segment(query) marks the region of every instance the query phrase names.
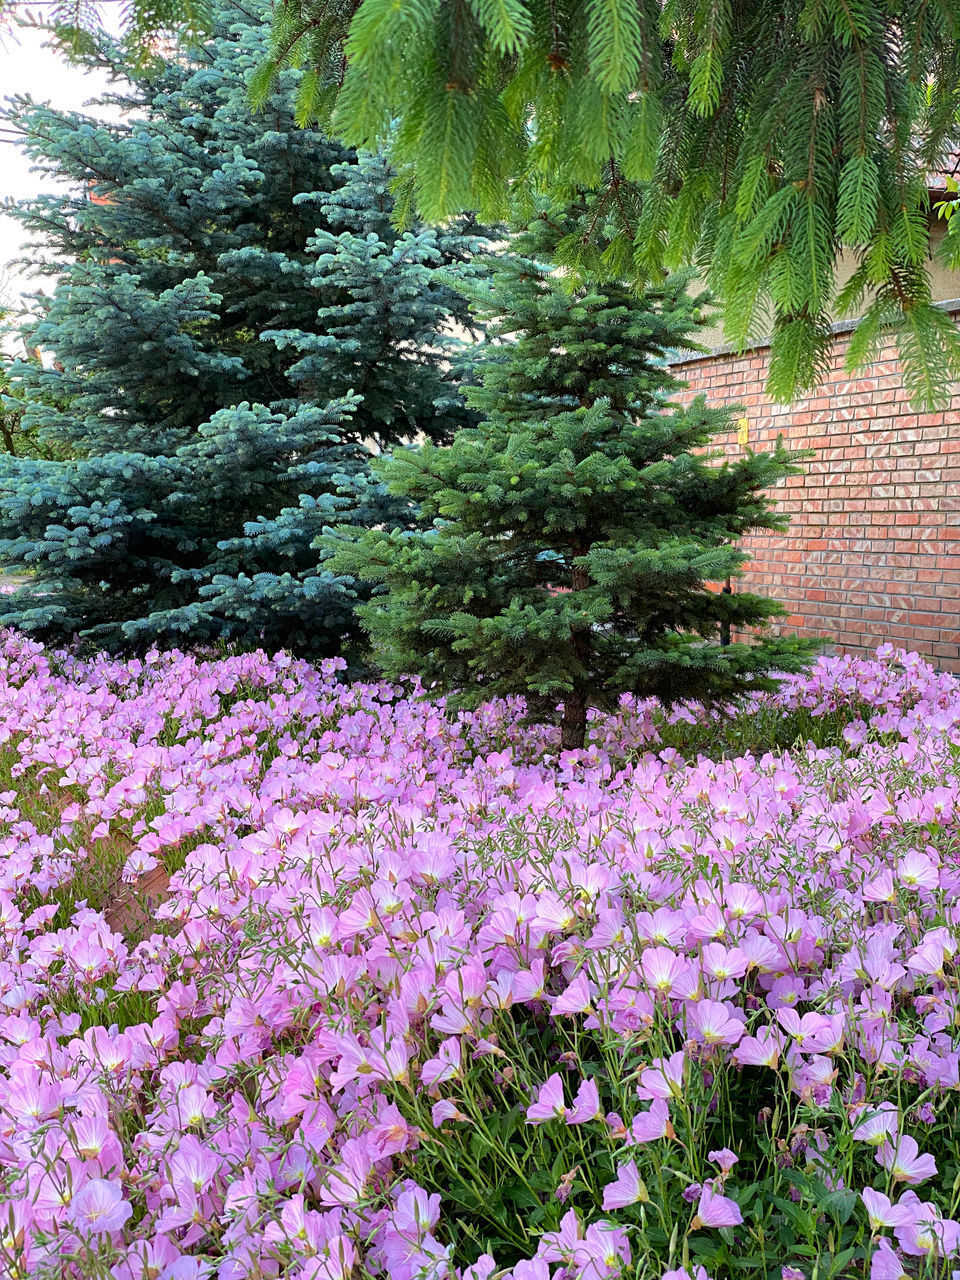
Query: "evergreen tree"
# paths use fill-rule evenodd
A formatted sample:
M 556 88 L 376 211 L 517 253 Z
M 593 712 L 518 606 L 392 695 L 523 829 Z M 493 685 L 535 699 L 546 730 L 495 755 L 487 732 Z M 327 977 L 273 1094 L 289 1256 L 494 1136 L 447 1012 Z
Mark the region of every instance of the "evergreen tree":
M 21 351 L 19 358 L 10 353 L 10 349 L 23 348 L 19 338 L 19 330 L 22 319 L 13 303 L 6 301 L 12 291 L 3 288 L 0 294 L 0 453 L 22 457 L 41 457 L 50 459 L 67 456 L 63 446 L 50 441 L 39 441 L 36 431 L 27 429 L 24 424 L 24 390 L 19 378 L 14 379 L 12 371 L 15 364 L 22 366 L 25 361 L 40 364 L 42 354 L 36 349 Z
M 61 453 L 52 442 L 40 442 L 35 433 L 24 428 L 24 398 L 21 386 L 11 379 L 11 370 L 14 363 L 13 359 L 0 355 L 0 452 L 17 457 L 36 457 L 55 458 Z
M 667 397 L 681 386 L 664 363 L 670 350 L 691 345 L 702 305 L 686 292 L 686 280 L 675 276 L 639 295 L 621 282 L 597 277 L 575 291 L 537 258 L 556 241 L 556 224 L 543 218 L 517 246 L 524 255 L 499 261 L 492 292 L 473 291 L 474 302 L 501 344 L 488 350 L 479 386 L 467 394 L 484 421 L 458 434 L 451 445 L 400 450 L 374 468 L 395 496 L 417 503 L 435 527 L 418 531 L 368 530 L 348 538 L 332 555 L 332 567 L 387 588 L 358 610 L 379 661 L 390 676 L 412 673 L 451 693 L 455 705 L 471 706 L 496 695 L 523 694 L 533 715 L 548 716 L 562 703 L 562 746 L 576 749 L 584 744 L 588 708 L 611 708 L 624 691 L 665 699 L 729 700 L 770 684 L 770 671 L 798 669 L 811 646 L 788 638 L 721 644 L 724 628 L 759 628 L 783 609 L 744 590 L 722 595 L 707 586 L 739 575 L 747 558 L 737 541 L 750 529 L 785 527 L 764 490 L 796 469 L 796 457 L 783 447 L 722 463 L 707 447 L 713 434 L 728 427 L 732 410 L 708 408 L 701 396 L 688 407 L 673 406 Z
M 468 323 L 467 306 L 442 271 L 467 273 L 483 239 L 469 218 L 442 231 L 394 228 L 390 170 L 382 158 L 350 150 L 294 123 L 294 105 L 303 74 L 285 72 L 260 117 L 248 111 L 249 80 L 266 53 L 263 11 L 232 0 L 219 0 L 214 39 L 191 53 L 125 73 L 120 47 L 102 35 L 89 55 L 121 82 L 110 103 L 125 110 L 119 123 L 19 100 L 7 113 L 39 167 L 73 184 L 77 194 L 38 197 L 16 211 L 59 280 L 24 339 L 56 355 L 55 365 L 23 361 L 13 381 L 26 432 L 56 455 L 0 458 L 0 559 L 8 569 L 32 571 L 29 587 L 0 601 L 0 618 L 47 637 L 85 635 L 114 649 L 166 637 L 285 644 L 311 654 L 336 650 L 350 624 L 356 584 L 325 569 L 313 542 L 330 521 L 410 522 L 410 506 L 391 499 L 367 472 L 371 453 L 419 435 L 441 441 L 470 419 L 457 387 L 473 360 L 474 344 L 450 337 L 451 325 Z

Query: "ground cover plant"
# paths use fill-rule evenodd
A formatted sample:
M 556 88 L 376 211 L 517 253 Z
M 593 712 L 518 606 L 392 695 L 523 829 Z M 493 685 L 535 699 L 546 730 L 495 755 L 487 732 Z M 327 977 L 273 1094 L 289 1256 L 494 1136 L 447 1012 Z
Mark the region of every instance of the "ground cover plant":
M 315 668 L 280 654 L 209 658 L 151 651 L 141 659 L 78 658 L 8 634 L 0 645 L 0 1275 L 128 1280 L 245 1277 L 551 1280 L 950 1276 L 960 1264 L 958 1101 L 960 690 L 955 679 L 888 648 L 874 661 L 826 657 L 731 720 L 625 698 L 614 714 L 592 716 L 587 750 L 561 754 L 557 728 L 525 725 L 513 700 L 452 714 L 410 685 L 345 683 L 339 659 Z

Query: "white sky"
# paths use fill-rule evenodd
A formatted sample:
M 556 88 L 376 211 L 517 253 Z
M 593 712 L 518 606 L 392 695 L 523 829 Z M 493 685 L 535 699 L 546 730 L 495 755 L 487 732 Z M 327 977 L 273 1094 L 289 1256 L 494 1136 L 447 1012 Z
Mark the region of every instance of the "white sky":
M 106 77 L 97 72 L 88 72 L 69 64 L 45 44 L 47 37 L 36 30 L 16 29 L 0 34 L 0 94 L 4 99 L 24 93 L 66 109 L 83 109 L 86 102 L 108 89 Z M 4 199 L 23 199 L 44 190 L 56 190 L 56 185 L 40 173 L 31 172 L 30 161 L 5 134 L 0 134 L 0 193 Z M 41 288 L 49 292 L 51 282 L 49 276 L 41 283 L 6 265 L 19 254 L 26 234 L 20 225 L 0 208 L 0 288 L 5 299 L 13 303 L 18 296 Z M 106 3 L 101 6 L 105 26 L 117 30 L 119 3 Z M 43 4 L 33 4 L 28 7 L 32 13 L 42 13 Z

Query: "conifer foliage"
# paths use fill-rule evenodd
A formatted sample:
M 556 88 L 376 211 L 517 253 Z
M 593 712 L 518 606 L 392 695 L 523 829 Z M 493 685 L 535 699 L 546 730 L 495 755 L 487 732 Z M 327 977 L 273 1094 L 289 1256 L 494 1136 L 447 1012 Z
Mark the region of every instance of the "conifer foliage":
M 797 458 L 783 447 L 723 462 L 707 447 L 713 435 L 728 426 L 731 410 L 710 409 L 700 397 L 687 408 L 670 404 L 669 395 L 681 386 L 664 363 L 671 349 L 692 345 L 701 307 L 676 275 L 640 295 L 619 281 L 597 278 L 575 291 L 541 259 L 565 229 L 552 218 L 541 218 L 517 244 L 518 254 L 498 261 L 493 289 L 470 294 L 498 344 L 488 348 L 479 386 L 467 393 L 483 422 L 458 434 L 451 445 L 399 450 L 374 468 L 395 496 L 417 503 L 434 527 L 417 531 L 370 530 L 349 538 L 332 556 L 335 567 L 387 589 L 359 609 L 379 662 L 391 676 L 413 671 L 466 707 L 495 696 L 523 694 L 534 717 L 550 718 L 562 702 L 562 746 L 583 747 L 589 707 L 612 708 L 624 692 L 675 699 L 729 699 L 767 685 L 771 669 L 796 670 L 810 649 L 800 641 L 767 637 L 757 643 L 720 644 L 721 628 L 757 628 L 782 611 L 774 602 L 746 592 L 718 593 L 709 586 L 739 574 L 747 558 L 737 542 L 750 529 L 784 527 L 764 491 L 796 468 Z
M 954 325 L 930 302 L 927 173 L 941 167 L 956 138 L 960 92 L 960 3 L 956 0 L 484 0 L 398 4 L 391 0 L 282 0 L 276 5 L 273 56 L 257 83 L 265 93 L 271 67 L 302 59 L 312 70 L 301 107 L 303 118 L 331 119 L 338 136 L 369 145 L 400 120 L 395 156 L 426 217 L 439 220 L 462 208 L 501 212 L 518 179 L 564 192 L 587 188 L 600 194 L 620 233 L 611 249 L 619 267 L 653 280 L 659 267 L 705 262 L 732 343 L 774 331 L 769 390 L 784 401 L 815 384 L 824 371 L 836 311 L 865 315 L 849 353 L 851 368 L 869 357 L 881 338 L 897 333 L 910 392 L 918 402 L 943 405 L 950 377 L 960 371 L 960 345 Z M 837 260 L 844 249 L 854 258 L 854 278 L 841 287 Z M 562 250 L 570 266 L 583 266 L 585 246 L 576 240 Z
M 216 6 L 215 37 L 186 56 L 130 69 L 119 46 L 101 35 L 89 56 L 115 74 L 123 118 L 108 120 L 17 101 L 8 114 L 38 166 L 72 183 L 76 196 L 42 196 L 17 210 L 60 279 L 25 338 L 49 354 L 45 362 L 23 361 L 12 375 L 24 429 L 41 447 L 38 454 L 0 458 L 0 558 L 7 569 L 33 573 L 28 586 L 0 602 L 3 619 L 47 637 L 83 635 L 110 648 L 222 637 L 245 644 L 285 645 L 314 655 L 337 650 L 350 627 L 356 584 L 327 570 L 312 543 L 333 521 L 410 522 L 409 507 L 388 497 L 368 473 L 370 453 L 418 435 L 442 441 L 471 419 L 457 390 L 474 348 L 449 336 L 452 323 L 466 320 L 466 304 L 440 272 L 470 271 L 473 252 L 485 243 L 468 219 L 439 232 L 414 225 L 401 234 L 392 225 L 391 173 L 382 159 L 353 152 L 293 120 L 301 72 L 284 72 L 259 117 L 249 109 L 249 81 L 267 51 L 263 9 L 226 0 Z
M 400 207 L 440 222 L 464 208 L 501 218 L 516 193 L 546 185 L 561 197 L 581 188 L 600 194 L 620 233 L 611 248 L 619 268 L 655 280 L 657 269 L 696 261 L 706 267 L 732 343 L 773 332 L 769 391 L 785 401 L 817 383 L 825 369 L 831 318 L 846 311 L 863 318 L 847 356 L 851 369 L 866 361 L 889 334 L 896 334 L 909 391 L 919 404 L 943 406 L 950 378 L 960 373 L 960 336 L 931 300 L 928 173 L 953 163 L 960 102 L 960 0 L 486 0 L 279 0 L 271 7 L 272 47 L 251 87 L 255 104 L 266 105 L 275 72 L 289 64 L 305 68 L 296 99 L 299 121 L 326 123 L 345 141 L 374 148 L 389 132 L 405 183 Z M 180 22 L 193 31 L 204 24 L 205 0 L 130 0 L 130 47 L 143 46 L 144 32 Z M 92 0 L 59 0 L 54 9 L 70 42 L 84 41 L 83 15 Z M 595 246 L 577 241 L 561 250 L 570 267 L 582 267 Z

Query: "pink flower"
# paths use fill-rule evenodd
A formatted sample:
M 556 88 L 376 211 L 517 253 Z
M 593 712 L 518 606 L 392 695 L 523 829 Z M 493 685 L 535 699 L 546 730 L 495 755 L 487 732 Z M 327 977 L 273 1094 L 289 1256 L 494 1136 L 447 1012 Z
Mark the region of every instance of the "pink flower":
M 267 1223 L 264 1232 L 265 1239 L 271 1243 L 290 1242 L 299 1251 L 315 1252 L 321 1248 L 326 1238 L 324 1228 L 326 1215 L 307 1209 L 304 1196 L 299 1193 L 287 1201 L 281 1211 L 279 1223 L 275 1220 Z M 240 1210 L 243 1206 L 242 1201 L 230 1204 L 234 1211 Z M 254 1194 L 251 1207 L 256 1211 L 256 1199 Z
M 565 1106 L 563 1085 L 560 1073 L 555 1073 L 540 1087 L 536 1101 L 529 1105 L 526 1112 L 527 1124 L 537 1125 L 553 1119 L 562 1118 L 565 1114 Z
M 551 1273 L 549 1265 L 543 1258 L 537 1257 L 517 1262 L 510 1273 L 512 1280 L 551 1280 Z
M 934 1158 L 930 1153 L 920 1154 L 916 1141 L 910 1135 L 901 1135 L 894 1146 L 888 1139 L 877 1150 L 875 1158 L 878 1163 L 892 1174 L 895 1181 L 901 1181 L 910 1185 L 916 1185 L 936 1175 L 938 1169 Z
M 668 1102 L 663 1099 L 655 1099 L 648 1110 L 639 1112 L 634 1118 L 630 1130 L 629 1145 L 637 1145 L 667 1137 L 671 1138 L 675 1136 L 669 1113 Z
M 582 973 L 570 983 L 562 994 L 553 1000 L 551 1011 L 552 1016 L 563 1015 L 570 1015 L 587 1012 L 591 1006 L 591 1000 L 589 984 L 586 974 Z
M 892 871 L 888 868 L 883 868 L 864 885 L 863 896 L 866 901 L 887 902 L 893 899 L 895 891 Z
M 651 1100 L 657 1098 L 666 1099 L 683 1096 L 685 1057 L 681 1050 L 667 1058 L 659 1058 L 654 1060 L 651 1066 L 642 1070 L 636 1092 L 638 1097 L 644 1100 Z
M 681 956 L 669 948 L 657 946 L 644 950 L 641 959 L 641 969 L 645 983 L 652 992 L 677 998 L 689 998 L 696 992 L 699 980 L 697 970 L 686 957 Z
M 742 1039 L 733 1053 L 733 1060 L 741 1065 L 768 1066 L 775 1069 L 785 1044 L 785 1038 L 777 1028 L 770 1026 L 761 1027 L 756 1036 L 748 1036 Z
M 844 1015 L 827 1016 L 813 1012 L 801 1015 L 793 1008 L 777 1009 L 777 1018 L 784 1030 L 790 1035 L 797 1047 L 806 1052 L 818 1053 L 836 1048 L 843 1038 Z
M 401 1190 L 397 1197 L 391 1225 L 401 1234 L 410 1239 L 419 1239 L 425 1231 L 432 1231 L 437 1225 L 440 1219 L 441 1197 L 438 1193 L 430 1194 L 415 1182 L 409 1180 L 401 1185 Z
M 690 1227 L 695 1230 L 698 1226 L 713 1227 L 717 1228 L 738 1225 L 743 1221 L 739 1207 L 733 1199 L 718 1193 L 710 1183 L 705 1183 L 702 1187 L 695 1217 Z
M 897 867 L 897 877 L 901 884 L 909 888 L 918 888 L 933 890 L 939 886 L 939 871 L 927 855 L 918 851 L 913 851 L 903 856 L 899 861 Z
M 705 999 L 686 1007 L 686 1023 L 688 1033 L 698 1040 L 709 1046 L 730 1045 L 736 1044 L 744 1034 L 744 1027 L 741 1014 L 729 1003 Z
M 641 935 L 654 942 L 674 946 L 682 944 L 687 934 L 687 922 L 684 913 L 664 906 L 650 913 L 641 913 L 636 918 L 637 928 Z
M 708 1160 L 717 1164 L 721 1170 L 721 1174 L 728 1174 L 739 1161 L 739 1157 L 728 1148 L 724 1148 L 708 1152 Z
M 302 1269 L 291 1276 L 291 1280 L 347 1280 L 354 1273 L 357 1257 L 355 1246 L 346 1235 L 337 1234 L 326 1242 L 319 1257 L 309 1259 Z
M 349 1206 L 358 1203 L 365 1193 L 367 1181 L 373 1166 L 373 1161 L 365 1144 L 355 1139 L 347 1139 L 340 1151 L 340 1160 L 325 1170 L 324 1182 L 319 1194 L 320 1203 L 329 1206 Z
M 544 999 L 547 978 L 545 964 L 543 959 L 537 959 L 531 962 L 529 969 L 522 969 L 512 975 L 513 979 L 513 995 L 515 1000 L 527 1002 Z
M 203 1087 L 198 1085 L 187 1085 L 179 1090 L 176 1096 L 176 1110 L 178 1123 L 181 1128 L 198 1127 L 203 1125 L 204 1120 L 216 1114 L 216 1102 Z
M 194 1134 L 186 1134 L 180 1141 L 179 1147 L 170 1159 L 170 1177 L 173 1187 L 179 1192 L 187 1187 L 198 1193 L 207 1190 L 220 1169 L 222 1161 L 209 1146 L 202 1144 Z
M 70 1220 L 81 1234 L 99 1235 L 120 1230 L 132 1213 L 133 1206 L 123 1198 L 122 1190 L 118 1184 L 104 1179 L 93 1179 L 85 1184 L 73 1199 L 70 1206 Z
M 879 1145 L 888 1139 L 895 1139 L 899 1125 L 899 1111 L 893 1103 L 883 1102 L 875 1109 L 864 1108 L 857 1114 L 852 1132 L 854 1139 L 875 1145 Z
M 864 1188 L 861 1192 L 861 1197 L 868 1213 L 871 1229 L 875 1231 L 883 1227 L 891 1227 L 901 1225 L 910 1220 L 912 1207 L 906 1204 L 894 1205 L 886 1195 L 872 1188 Z
M 385 1157 L 413 1149 L 418 1145 L 417 1130 L 408 1123 L 395 1105 L 390 1104 L 378 1110 L 376 1125 L 370 1130 L 369 1138 L 373 1148 L 378 1156 Z
M 462 1055 L 460 1039 L 451 1036 L 441 1042 L 436 1056 L 424 1062 L 420 1072 L 421 1082 L 426 1089 L 435 1088 L 438 1084 L 455 1078 L 460 1074 L 462 1063 Z
M 938 1208 L 932 1204 L 919 1205 L 914 1216 L 896 1227 L 895 1236 L 902 1251 L 910 1257 L 933 1255 L 938 1258 L 953 1256 L 960 1246 L 960 1224 L 953 1220 L 943 1218 Z
M 942 976 L 945 960 L 953 955 L 952 944 L 949 951 L 944 939 L 932 933 L 927 935 L 906 962 L 907 969 L 916 974 Z
M 496 1260 L 489 1254 L 483 1254 L 474 1264 L 464 1270 L 462 1280 L 487 1280 L 497 1269 Z
M 453 1100 L 442 1099 L 434 1103 L 432 1109 L 432 1122 L 435 1128 L 439 1128 L 444 1123 L 449 1121 L 468 1122 L 470 1118 L 460 1110 Z
M 87 1160 L 96 1162 L 98 1172 L 102 1175 L 119 1172 L 123 1164 L 123 1154 L 121 1144 L 104 1116 L 97 1115 L 77 1116 L 71 1123 L 72 1135 L 72 1144 L 80 1156 Z
M 614 1182 L 606 1184 L 604 1188 L 602 1208 L 606 1211 L 625 1207 L 648 1199 L 647 1191 L 641 1179 L 635 1162 L 631 1160 L 618 1168 L 617 1176 Z
M 400 1080 L 406 1072 L 410 1051 L 404 1040 L 398 1036 L 388 1040 L 386 1032 L 376 1027 L 369 1035 L 370 1043 L 365 1047 L 353 1033 L 336 1037 L 336 1046 L 341 1054 L 340 1061 L 331 1076 L 331 1085 L 334 1092 L 338 1092 L 354 1080 L 362 1079 L 367 1082 L 375 1080 Z
M 544 1232 L 537 1253 L 548 1262 L 568 1262 L 573 1256 L 575 1250 L 583 1238 L 583 1230 L 576 1212 L 571 1209 L 566 1212 L 561 1220 L 559 1229 L 555 1232 Z
M 565 1120 L 568 1125 L 578 1125 L 601 1115 L 601 1110 L 598 1089 L 594 1079 L 584 1079 L 580 1085 L 572 1108 L 567 1109 L 565 1113 Z
M 708 943 L 702 948 L 701 961 L 703 972 L 716 981 L 723 982 L 743 977 L 748 967 L 748 961 L 742 950 L 738 947 L 729 948 L 719 943 Z
M 630 1262 L 631 1254 L 626 1231 L 606 1221 L 590 1224 L 587 1229 L 583 1240 L 576 1248 L 573 1259 L 580 1280 L 610 1280 L 619 1275 Z
M 905 1273 L 903 1264 L 887 1240 L 883 1238 L 879 1242 L 871 1258 L 870 1280 L 903 1280 Z
M 704 941 L 710 939 L 717 940 L 728 933 L 728 923 L 721 910 L 715 903 L 709 903 L 702 913 L 695 914 L 689 921 L 688 926 L 690 932 L 694 937 Z

